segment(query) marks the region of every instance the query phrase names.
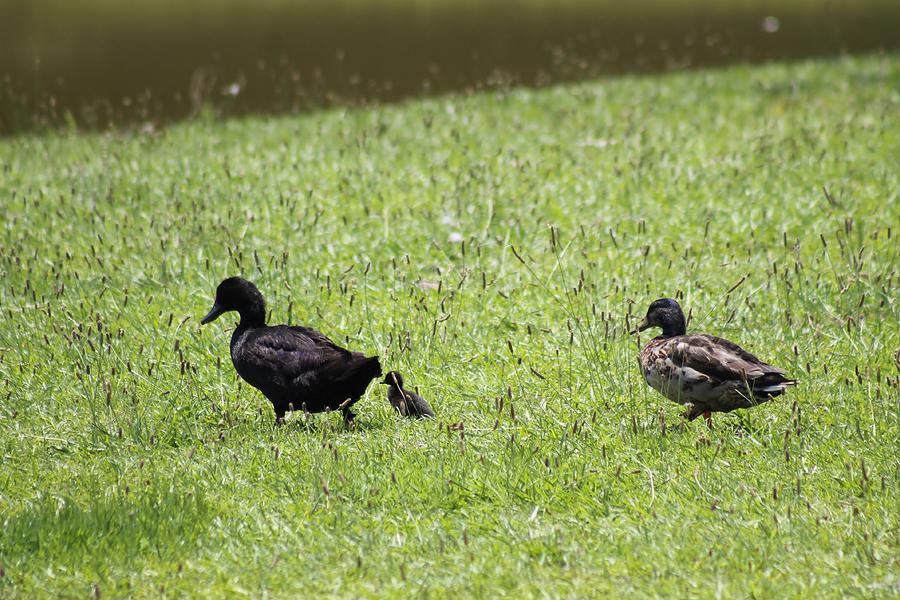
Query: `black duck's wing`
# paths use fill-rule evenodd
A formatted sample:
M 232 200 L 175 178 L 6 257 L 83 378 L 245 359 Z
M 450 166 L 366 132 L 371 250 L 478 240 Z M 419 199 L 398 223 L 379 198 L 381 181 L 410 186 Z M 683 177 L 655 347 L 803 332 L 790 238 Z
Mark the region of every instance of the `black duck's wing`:
M 367 357 L 362 353 L 350 351 L 340 346 L 321 332 L 305 326 L 285 327 L 314 347 L 314 352 L 321 358 L 321 362 L 316 371 L 319 380 L 333 384 L 348 384 L 355 389 L 361 387 L 363 391 L 370 380 L 381 374 L 381 368 L 377 357 Z
M 303 326 L 290 326 L 285 329 L 289 329 L 306 338 L 319 347 L 324 348 L 329 348 L 338 352 L 350 354 L 350 352 L 337 344 L 325 335 L 317 330 L 315 329 Z
M 407 392 L 413 406 L 413 411 L 416 416 L 423 417 L 434 417 L 435 415 L 427 401 L 418 394 Z
M 292 386 L 313 386 L 321 378 L 326 378 L 350 353 L 339 347 L 322 334 L 308 328 L 298 328 L 282 326 L 266 327 L 250 336 L 241 346 L 238 358 L 246 369 L 272 379 L 272 383 L 285 388 Z
M 692 369 L 720 382 L 731 381 L 746 381 L 751 383 L 761 379 L 783 379 L 784 371 L 763 362 L 736 344 L 727 340 L 706 334 L 696 334 L 672 339 L 670 358 L 676 365 Z

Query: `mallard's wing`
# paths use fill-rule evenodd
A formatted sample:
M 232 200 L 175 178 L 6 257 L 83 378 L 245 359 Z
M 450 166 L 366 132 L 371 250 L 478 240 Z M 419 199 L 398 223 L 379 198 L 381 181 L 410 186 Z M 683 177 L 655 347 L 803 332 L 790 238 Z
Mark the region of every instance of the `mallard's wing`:
M 796 382 L 785 377 L 784 370 L 765 363 L 733 342 L 707 334 L 696 334 L 675 338 L 668 347 L 669 357 L 675 365 L 695 371 L 717 382 L 744 382 L 757 392 L 768 393 L 783 390 L 783 385 L 789 385 Z

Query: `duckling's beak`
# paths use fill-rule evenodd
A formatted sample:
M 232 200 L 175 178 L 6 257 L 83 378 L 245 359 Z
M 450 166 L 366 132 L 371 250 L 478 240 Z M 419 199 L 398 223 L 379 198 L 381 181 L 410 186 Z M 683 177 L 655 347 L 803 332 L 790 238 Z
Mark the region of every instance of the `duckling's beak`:
M 646 317 L 637 325 L 635 329 L 630 332 L 631 335 L 635 335 L 651 327 L 651 325 Z
M 207 315 L 200 322 L 204 325 L 213 321 L 226 311 L 218 302 L 215 302 Z

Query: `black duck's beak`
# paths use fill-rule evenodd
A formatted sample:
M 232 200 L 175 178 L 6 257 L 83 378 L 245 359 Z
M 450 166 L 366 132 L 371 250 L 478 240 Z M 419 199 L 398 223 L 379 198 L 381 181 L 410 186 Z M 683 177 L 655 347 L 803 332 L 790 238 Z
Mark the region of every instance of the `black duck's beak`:
M 630 332 L 633 336 L 651 327 L 651 325 L 646 317 L 637 325 L 637 327 Z
M 204 325 L 213 321 L 226 311 L 220 304 L 216 302 L 213 305 L 208 314 L 200 321 Z

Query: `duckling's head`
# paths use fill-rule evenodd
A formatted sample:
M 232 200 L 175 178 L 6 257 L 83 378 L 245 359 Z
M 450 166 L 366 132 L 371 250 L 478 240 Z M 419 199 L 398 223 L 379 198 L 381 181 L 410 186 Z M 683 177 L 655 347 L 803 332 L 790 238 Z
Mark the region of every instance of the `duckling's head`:
M 668 298 L 662 298 L 654 301 L 650 306 L 645 317 L 631 333 L 635 334 L 651 327 L 660 327 L 663 331 L 663 335 L 667 337 L 682 335 L 686 334 L 686 326 L 685 317 L 681 307 L 675 300 Z
M 399 389 L 403 388 L 403 379 L 400 373 L 396 371 L 391 371 L 386 374 L 384 378 L 380 383 L 385 385 L 393 386 Z
M 253 283 L 240 277 L 231 277 L 222 281 L 217 288 L 216 295 L 213 305 L 208 314 L 202 319 L 201 324 L 210 323 L 226 312 L 237 311 L 241 314 L 241 323 L 245 325 L 262 325 L 265 321 L 265 302 L 262 295 Z

